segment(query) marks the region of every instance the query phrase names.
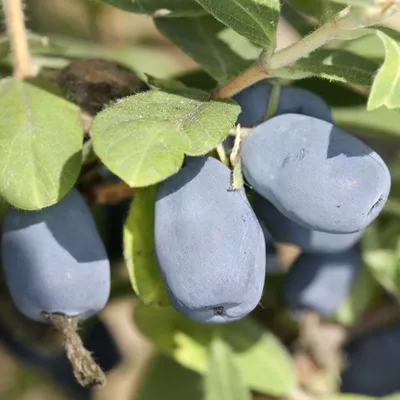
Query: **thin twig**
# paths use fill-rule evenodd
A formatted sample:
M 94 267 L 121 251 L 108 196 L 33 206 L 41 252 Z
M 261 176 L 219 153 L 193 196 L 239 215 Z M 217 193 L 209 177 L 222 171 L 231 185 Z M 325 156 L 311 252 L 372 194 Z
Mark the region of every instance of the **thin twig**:
M 11 45 L 13 66 L 13 76 L 22 79 L 31 77 L 33 73 L 32 62 L 29 50 L 25 25 L 23 0 L 3 0 L 3 10 L 4 12 L 7 30 Z
M 261 64 L 258 62 L 252 66 L 247 69 L 240 75 L 231 81 L 224 85 L 216 89 L 212 94 L 212 99 L 228 98 L 238 93 L 245 88 L 250 86 L 268 77 L 268 73 Z
M 374 25 L 381 22 L 392 15 L 395 9 L 393 0 L 389 0 L 381 7 L 375 7 L 363 9 L 357 7 L 344 9 L 323 25 L 310 34 L 294 44 L 274 53 L 271 57 L 264 58 L 265 52 L 262 52 L 259 60 L 251 67 L 246 70 L 240 75 L 229 82 L 216 89 L 212 94 L 212 99 L 225 98 L 229 98 L 246 88 L 259 81 L 268 77 L 275 76 L 274 72 L 283 68 L 294 65 L 298 60 L 308 55 L 332 40 L 349 40 L 372 33 L 371 29 L 357 29 Z

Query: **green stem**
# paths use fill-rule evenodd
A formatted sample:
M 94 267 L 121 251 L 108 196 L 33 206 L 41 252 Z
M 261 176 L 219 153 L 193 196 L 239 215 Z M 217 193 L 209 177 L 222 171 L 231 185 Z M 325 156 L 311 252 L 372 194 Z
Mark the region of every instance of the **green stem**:
M 366 8 L 356 7 L 350 7 L 343 10 L 337 14 L 329 21 L 301 40 L 275 53 L 270 57 L 266 56 L 266 52 L 264 50 L 255 64 L 233 80 L 215 90 L 212 95 L 214 99 L 231 97 L 247 87 L 269 76 L 275 76 L 274 71 L 279 70 L 292 65 L 301 58 L 305 57 L 309 54 L 332 40 L 350 40 L 371 33 L 369 29 L 358 29 L 376 24 L 391 16 L 396 9 L 395 4 L 392 0 L 388 0 L 383 6 Z

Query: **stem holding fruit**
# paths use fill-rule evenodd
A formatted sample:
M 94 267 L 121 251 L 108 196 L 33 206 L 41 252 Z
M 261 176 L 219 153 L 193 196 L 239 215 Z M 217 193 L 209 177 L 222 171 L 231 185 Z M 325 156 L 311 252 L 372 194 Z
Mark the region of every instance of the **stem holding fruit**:
M 22 79 L 31 77 L 33 73 L 32 68 L 32 62 L 27 39 L 27 34 L 25 24 L 23 0 L 3 0 L 3 10 L 8 34 L 11 45 L 13 66 L 14 70 L 13 77 Z
M 77 318 L 73 318 L 58 314 L 46 314 L 45 315 L 49 320 L 53 326 L 62 336 L 67 356 L 73 368 L 74 375 L 76 379 L 82 387 L 96 388 L 100 388 L 104 386 L 106 382 L 105 374 L 93 359 L 89 351 L 85 349 L 81 339 L 77 332 L 78 322 Z

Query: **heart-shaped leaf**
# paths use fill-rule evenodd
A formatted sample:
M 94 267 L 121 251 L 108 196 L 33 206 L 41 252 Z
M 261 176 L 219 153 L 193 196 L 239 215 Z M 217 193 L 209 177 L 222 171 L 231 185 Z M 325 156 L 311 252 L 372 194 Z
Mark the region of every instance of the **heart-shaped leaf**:
M 280 7 L 279 0 L 221 0 L 195 0 L 201 5 L 211 14 L 220 21 L 248 39 L 252 42 L 266 49 L 275 45 L 275 38 L 279 17 L 279 13 Z
M 55 95 L 26 82 L 16 79 L 6 79 L 0 82 L 0 147 L 2 154 L 0 158 L 0 194 L 11 204 L 22 209 L 33 210 L 49 206 L 59 201 L 74 185 L 81 167 L 83 133 L 78 108 L 71 103 Z
M 167 92 L 157 91 L 150 91 L 126 98 L 97 115 L 92 126 L 93 142 L 94 150 L 108 168 L 132 187 L 144 187 L 160 182 L 178 171 L 183 163 L 184 155 L 197 156 L 206 154 L 222 142 L 235 122 L 240 111 L 240 107 L 231 100 L 213 101 L 209 99 L 209 94 L 195 89 Z

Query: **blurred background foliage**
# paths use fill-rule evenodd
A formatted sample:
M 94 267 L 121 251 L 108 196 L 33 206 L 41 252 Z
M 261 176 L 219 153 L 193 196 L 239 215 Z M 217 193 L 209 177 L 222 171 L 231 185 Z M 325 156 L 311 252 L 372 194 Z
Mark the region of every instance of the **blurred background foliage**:
M 93 351 L 100 365 L 108 371 L 108 386 L 92 395 L 76 387 L 72 382 L 66 361 L 48 331 L 28 322 L 17 313 L 9 299 L 1 278 L 0 316 L 0 400 L 32 400 L 85 399 L 152 400 L 160 399 L 193 400 L 202 399 L 203 382 L 196 370 L 201 371 L 201 352 L 181 355 L 166 342 L 154 340 L 167 354 L 173 354 L 183 365 L 193 363 L 191 371 L 172 359 L 157 352 L 152 344 L 140 333 L 135 321 L 144 321 L 131 318 L 137 306 L 122 259 L 122 225 L 130 203 L 129 199 L 115 205 L 95 205 L 93 209 L 99 228 L 113 262 L 113 297 L 106 309 L 93 321 L 89 321 L 82 329 L 88 348 Z M 26 0 L 28 30 L 41 36 L 32 36 L 32 46 L 37 47 L 35 62 L 50 68 L 60 68 L 68 63 L 68 58 L 96 57 L 117 61 L 143 75 L 144 73 L 160 78 L 185 75 L 184 82 L 210 88 L 215 82 L 205 75 L 196 73 L 197 67 L 193 61 L 160 35 L 149 17 L 125 12 L 93 0 Z M 306 79 L 295 83 L 322 96 L 331 105 L 336 123 L 363 137 L 391 166 L 393 177 L 393 193 L 384 212 L 365 238 L 365 260 L 376 279 L 364 275 L 355 290 L 356 296 L 344 304 L 337 317 L 343 324 L 351 324 L 355 317 L 354 312 L 369 287 L 375 297 L 362 299 L 378 306 L 387 294 L 376 288 L 376 280 L 389 292 L 398 295 L 400 286 L 393 287 L 393 274 L 397 273 L 400 236 L 399 149 L 400 113 L 381 109 L 371 116 L 366 114 L 365 107 L 366 97 L 356 88 L 350 89 L 341 85 L 315 79 Z M 257 319 L 280 337 L 286 344 L 290 344 L 297 333 L 296 327 L 284 312 L 276 312 L 281 304 L 281 280 L 279 276 L 271 276 L 261 307 L 254 312 Z M 286 47 L 312 28 L 310 21 L 303 20 L 285 4 L 278 32 L 278 48 Z M 147 315 L 161 333 L 169 329 L 179 331 L 181 341 L 196 340 L 200 343 L 206 339 L 200 328 L 193 337 L 192 327 L 183 326 L 171 316 L 172 326 L 165 326 L 165 321 L 152 309 Z M 380 60 L 383 55 L 376 38 L 369 37 L 345 45 L 349 50 Z M 390 27 L 400 29 L 399 17 L 394 17 L 387 23 Z M 253 393 L 254 399 L 261 400 L 269 397 Z M 194 350 L 198 349 L 192 342 L 189 347 Z M 266 334 L 264 340 L 273 340 Z M 42 366 L 34 369 L 33 364 Z M 303 375 L 309 373 L 306 367 Z M 258 384 L 257 377 L 252 380 Z

